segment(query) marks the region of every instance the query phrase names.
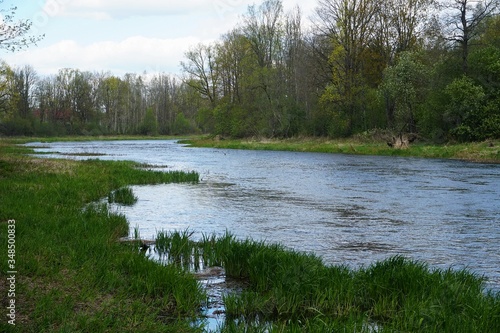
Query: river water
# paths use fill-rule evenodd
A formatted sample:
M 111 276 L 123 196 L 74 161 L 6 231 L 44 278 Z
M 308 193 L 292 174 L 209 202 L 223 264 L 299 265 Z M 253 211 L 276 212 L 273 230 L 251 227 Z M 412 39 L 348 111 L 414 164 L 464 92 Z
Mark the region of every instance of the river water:
M 48 156 L 80 159 L 95 158 L 110 160 L 131 160 L 157 166 L 156 170 L 173 170 L 198 171 L 202 181 L 197 185 L 177 184 L 132 187 L 139 200 L 135 206 L 119 208 L 129 219 L 131 229 L 138 226 L 141 238 L 154 238 L 158 230 L 190 230 L 195 232 L 195 237 L 210 233 L 222 234 L 227 230 L 239 238 L 250 238 L 281 243 L 296 250 L 314 253 L 322 257 L 326 264 L 345 264 L 352 267 L 365 266 L 394 255 L 400 255 L 427 262 L 432 267 L 466 269 L 488 278 L 487 288 L 500 292 L 500 165 L 471 163 L 463 161 L 331 154 L 190 148 L 170 140 L 160 141 L 123 141 L 44 143 L 29 144 L 39 152 L 51 152 Z

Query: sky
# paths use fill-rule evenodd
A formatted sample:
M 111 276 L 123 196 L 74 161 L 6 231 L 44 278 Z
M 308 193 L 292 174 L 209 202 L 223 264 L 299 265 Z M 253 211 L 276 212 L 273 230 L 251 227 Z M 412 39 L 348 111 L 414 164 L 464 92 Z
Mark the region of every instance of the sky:
M 235 27 L 247 11 L 249 5 L 260 4 L 262 0 L 55 0 L 4 0 L 0 7 L 6 9 L 13 5 L 17 6 L 16 19 L 29 19 L 33 23 L 31 35 L 46 35 L 42 41 L 26 50 L 12 53 L 0 49 L 0 58 L 13 67 L 30 65 L 41 75 L 56 74 L 60 68 L 72 68 L 84 71 L 108 72 L 120 76 L 127 73 L 148 74 L 162 72 L 176 75 L 182 73 L 180 64 L 184 59 L 184 53 L 199 43 L 210 43 L 220 39 L 221 35 L 228 32 Z M 286 12 L 299 5 L 303 14 L 303 21 L 307 21 L 317 4 L 317 0 L 282 0 Z

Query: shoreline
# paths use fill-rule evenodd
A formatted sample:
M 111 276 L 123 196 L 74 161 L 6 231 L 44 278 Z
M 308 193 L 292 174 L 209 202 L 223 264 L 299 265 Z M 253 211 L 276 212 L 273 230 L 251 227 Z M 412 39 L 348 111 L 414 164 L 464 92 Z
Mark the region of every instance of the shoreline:
M 189 136 L 106 136 L 42 137 L 0 137 L 0 142 L 8 142 L 16 144 L 24 144 L 32 142 L 46 142 L 111 141 L 138 140 L 176 140 L 182 144 L 186 144 L 192 147 L 228 149 L 263 150 L 304 152 L 361 155 L 409 157 L 444 159 L 452 159 L 477 163 L 500 164 L 500 140 L 492 140 L 481 142 L 434 144 L 420 143 L 412 144 L 406 149 L 391 148 L 384 142 L 378 140 L 354 138 L 340 139 L 333 139 L 313 137 L 304 137 L 284 139 L 258 139 L 254 138 L 230 139 L 197 135 Z
M 400 149 L 390 148 L 386 143 L 370 141 L 366 142 L 354 139 L 336 140 L 332 140 L 321 138 L 266 139 L 264 140 L 254 139 L 227 139 L 206 138 L 191 138 L 179 140 L 179 143 L 187 144 L 193 147 L 208 147 L 224 149 L 269 150 L 282 151 L 305 152 L 340 154 L 407 157 L 453 159 L 478 163 L 500 164 L 500 140 L 475 143 L 453 144 L 434 145 L 426 144 L 415 144 L 406 149 Z

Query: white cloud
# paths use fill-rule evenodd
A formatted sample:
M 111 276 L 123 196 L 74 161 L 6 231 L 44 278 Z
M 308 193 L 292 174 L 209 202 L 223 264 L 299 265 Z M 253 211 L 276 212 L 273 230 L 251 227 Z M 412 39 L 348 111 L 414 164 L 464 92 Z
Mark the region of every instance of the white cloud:
M 98 42 L 88 45 L 82 45 L 72 40 L 65 40 L 43 48 L 36 48 L 5 57 L 6 62 L 13 66 L 21 66 L 25 64 L 31 64 L 41 75 L 53 74 L 62 68 L 72 68 L 91 71 L 110 71 L 117 75 L 122 75 L 128 72 L 140 74 L 144 71 L 151 72 L 161 72 L 178 73 L 180 61 L 184 56 L 184 52 L 191 46 L 200 42 L 197 38 L 193 37 L 174 39 L 164 39 L 148 38 L 141 36 L 134 36 L 119 42 L 108 41 Z
M 248 5 L 255 3 L 260 4 L 262 0 L 176 0 L 170 1 L 146 0 L 42 0 L 43 10 L 39 10 L 33 18 L 34 27 L 47 35 L 47 39 L 42 41 L 39 46 L 15 54 L 7 54 L 2 57 L 12 66 L 32 65 L 40 74 L 54 74 L 61 68 L 71 68 L 93 71 L 110 71 L 117 75 L 121 75 L 127 72 L 136 73 L 162 71 L 172 73 L 180 73 L 180 63 L 184 58 L 185 51 L 201 42 L 208 43 L 220 39 L 221 34 L 227 33 L 241 21 L 241 15 L 245 13 Z M 297 3 L 303 10 L 303 22 L 305 23 L 313 5 L 313 1 L 301 3 L 297 0 L 282 0 L 286 11 L 291 10 Z
M 187 15 L 195 13 L 205 13 L 210 12 L 221 15 L 233 11 L 238 8 L 245 7 L 255 1 L 249 0 L 171 0 L 167 1 L 159 0 L 143 0 L 139 1 L 135 0 L 45 0 L 43 11 L 47 13 L 51 16 L 75 16 L 89 18 L 101 19 L 120 18 L 136 16 L 163 15 Z

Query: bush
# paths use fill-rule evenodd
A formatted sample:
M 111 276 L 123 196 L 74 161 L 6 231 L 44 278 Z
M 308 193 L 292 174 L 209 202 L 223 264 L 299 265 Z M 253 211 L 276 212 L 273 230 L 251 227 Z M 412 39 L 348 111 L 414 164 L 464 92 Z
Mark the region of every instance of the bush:
M 31 136 L 34 134 L 33 125 L 29 119 L 15 118 L 4 122 L 0 124 L 0 134 L 8 136 Z
M 177 114 L 176 118 L 173 125 L 172 131 L 174 135 L 180 135 L 193 133 L 196 131 L 195 128 L 182 112 Z

